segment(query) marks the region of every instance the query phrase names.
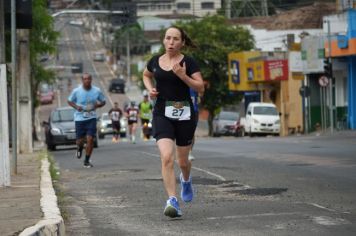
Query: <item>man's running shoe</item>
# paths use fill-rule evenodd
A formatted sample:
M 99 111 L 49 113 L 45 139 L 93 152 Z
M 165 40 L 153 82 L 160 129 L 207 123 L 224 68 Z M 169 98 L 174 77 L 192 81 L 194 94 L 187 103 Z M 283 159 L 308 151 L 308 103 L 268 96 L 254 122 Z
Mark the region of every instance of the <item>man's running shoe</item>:
M 180 208 L 179 205 L 178 201 L 176 197 L 171 197 L 167 200 L 166 205 L 164 211 L 164 215 L 165 215 L 171 218 L 180 217 L 182 216 L 182 213 Z
M 82 156 L 83 147 L 81 147 L 77 146 L 76 156 L 79 160 Z
M 191 161 L 195 160 L 195 157 L 190 153 L 189 152 L 188 160 Z
M 189 202 L 193 200 L 194 194 L 192 184 L 192 180 L 190 176 L 188 181 L 184 181 L 182 173 L 180 175 L 181 193 L 181 199 L 185 202 Z
M 93 166 L 91 162 L 89 161 L 84 161 L 84 167 L 88 168 L 92 168 Z

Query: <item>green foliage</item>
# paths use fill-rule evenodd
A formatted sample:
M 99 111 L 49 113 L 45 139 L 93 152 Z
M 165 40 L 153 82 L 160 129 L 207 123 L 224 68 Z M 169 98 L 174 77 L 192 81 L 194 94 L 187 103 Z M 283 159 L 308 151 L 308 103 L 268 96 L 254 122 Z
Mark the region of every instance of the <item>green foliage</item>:
M 185 52 L 194 58 L 198 63 L 202 72 L 203 78 L 207 83 L 201 106 L 207 109 L 211 115 L 210 119 L 212 120 L 215 115 L 214 113 L 220 108 L 230 104 L 234 104 L 241 99 L 239 96 L 231 93 L 228 89 L 227 66 L 227 59 L 228 53 L 249 50 L 254 47 L 254 39 L 250 32 L 242 27 L 229 25 L 223 16 L 215 15 L 213 16 L 207 16 L 200 20 L 195 20 L 188 22 L 179 22 L 178 25 L 184 29 L 189 37 L 193 40 L 198 47 L 198 49 L 189 49 Z
M 130 44 L 130 53 L 133 55 L 137 54 L 141 55 L 149 50 L 148 43 L 148 42 L 141 27 L 137 22 L 136 24 L 132 24 L 126 25 L 115 31 L 115 47 L 117 48 L 117 52 L 120 54 L 126 54 L 127 40 L 129 40 Z
M 47 0 L 33 0 L 32 4 L 33 10 L 33 26 L 30 32 L 30 63 L 31 67 L 32 89 L 33 98 L 37 98 L 35 96 L 38 86 L 42 82 L 52 82 L 55 78 L 55 74 L 53 71 L 49 71 L 43 68 L 38 59 L 42 55 L 55 53 L 56 50 L 57 40 L 59 36 L 59 32 L 54 31 L 54 27 L 53 26 L 54 20 L 51 15 L 48 14 L 47 9 Z M 35 105 L 37 105 L 37 101 L 34 101 Z

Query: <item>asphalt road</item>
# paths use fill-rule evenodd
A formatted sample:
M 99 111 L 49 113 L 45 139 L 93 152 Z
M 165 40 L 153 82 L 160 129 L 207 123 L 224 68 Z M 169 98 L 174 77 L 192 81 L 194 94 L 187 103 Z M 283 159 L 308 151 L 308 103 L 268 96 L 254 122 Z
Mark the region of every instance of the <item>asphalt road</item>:
M 167 196 L 164 191 L 161 177 L 158 151 L 154 141 L 144 142 L 139 139 L 136 145 L 123 140 L 118 143 L 112 144 L 109 136 L 99 142 L 99 148 L 95 149 L 92 157 L 94 168 L 88 169 L 82 167 L 82 160 L 75 159 L 75 147 L 59 147 L 57 151 L 51 153 L 54 157 L 59 168 L 61 190 L 64 195 L 62 206 L 68 235 L 356 235 L 356 229 L 356 145 L 356 132 L 346 132 L 328 136 L 319 136 L 240 138 L 227 137 L 215 138 L 199 138 L 194 149 L 195 160 L 192 173 L 196 196 L 193 202 L 188 204 L 181 203 L 183 218 L 172 220 L 163 216 L 163 210 Z M 108 99 L 122 101 L 128 98 L 123 95 L 111 94 L 107 93 L 107 81 L 112 77 L 105 63 L 91 61 L 91 53 L 100 48 L 78 27 L 64 26 L 59 61 L 66 63 L 83 60 L 85 70 L 95 75 L 94 83 L 104 90 Z M 55 104 L 41 107 L 40 116 L 45 118 L 53 107 L 65 104 L 67 94 L 80 80 L 68 71 L 61 71 L 60 90 Z
M 64 208 L 69 216 L 66 226 L 69 235 L 248 235 L 354 235 L 356 231 L 356 191 L 354 187 L 356 182 L 355 169 L 356 159 L 351 154 L 356 152 L 354 145 L 356 138 L 356 134 L 351 138 L 333 137 L 251 138 L 214 138 L 198 139 L 194 153 L 197 158 L 192 173 L 196 196 L 195 200 L 189 204 L 181 204 L 184 216 L 180 220 L 170 220 L 162 214 L 166 197 L 161 178 L 158 152 L 154 141 L 133 144 L 126 142 L 111 144 L 109 137 L 100 143 L 100 148 L 95 150 L 93 157 L 94 168 L 86 169 L 82 167 L 82 162 L 74 157 L 75 149 L 66 148 L 52 153 L 60 168 L 62 189 L 66 196 Z

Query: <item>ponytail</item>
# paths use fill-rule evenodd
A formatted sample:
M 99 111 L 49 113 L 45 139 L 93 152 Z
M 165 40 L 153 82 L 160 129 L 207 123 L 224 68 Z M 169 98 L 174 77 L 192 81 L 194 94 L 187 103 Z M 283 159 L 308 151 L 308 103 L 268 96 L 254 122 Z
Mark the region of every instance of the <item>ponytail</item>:
M 168 28 L 174 28 L 180 31 L 182 40 L 183 42 L 184 40 L 185 46 L 189 47 L 196 50 L 197 46 L 186 33 L 181 27 L 176 26 L 172 26 Z

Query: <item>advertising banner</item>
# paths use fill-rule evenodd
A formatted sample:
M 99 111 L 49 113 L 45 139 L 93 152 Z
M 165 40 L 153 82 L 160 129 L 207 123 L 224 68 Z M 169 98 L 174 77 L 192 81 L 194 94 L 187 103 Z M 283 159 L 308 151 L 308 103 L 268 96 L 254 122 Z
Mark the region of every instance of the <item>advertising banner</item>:
M 314 37 L 309 37 L 303 38 L 301 43 L 302 45 L 301 58 L 302 56 L 303 73 L 305 74 L 318 73 L 322 73 L 324 70 L 324 63 L 323 61 L 325 52 L 324 47 L 324 38 L 321 36 L 312 36 Z
M 275 81 L 288 80 L 288 60 L 270 60 L 264 62 L 265 64 L 265 80 L 268 81 Z

